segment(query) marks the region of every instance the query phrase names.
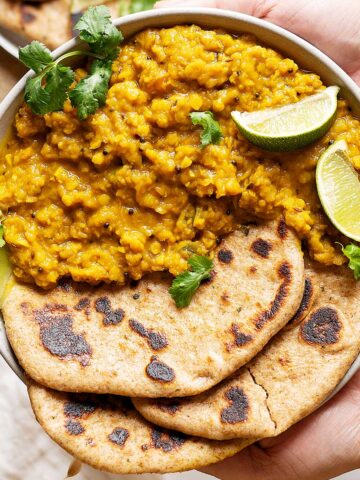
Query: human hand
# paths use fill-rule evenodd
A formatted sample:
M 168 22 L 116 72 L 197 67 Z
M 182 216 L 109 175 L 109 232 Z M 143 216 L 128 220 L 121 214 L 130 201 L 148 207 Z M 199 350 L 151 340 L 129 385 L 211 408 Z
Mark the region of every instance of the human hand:
M 360 2 L 356 0 L 231 0 L 163 0 L 156 3 L 156 8 L 167 7 L 207 7 L 220 8 L 237 11 L 263 19 L 283 27 L 302 37 L 315 45 L 328 55 L 346 71 L 354 80 L 360 84 Z
M 343 473 L 360 467 L 360 371 L 349 384 L 333 399 L 316 412 L 278 437 L 261 441 L 249 447 L 235 456 L 202 470 L 223 480 L 327 480 Z M 360 2 L 352 0 L 163 0 L 156 3 L 157 8 L 168 7 L 195 6 L 219 8 L 233 10 L 258 17 L 283 27 L 304 38 L 322 50 L 344 69 L 360 85 Z
M 247 448 L 235 456 L 219 463 L 208 467 L 202 471 L 223 480 L 327 480 L 343 473 L 360 467 L 360 371 L 340 393 L 316 412 L 278 437 L 264 440 Z

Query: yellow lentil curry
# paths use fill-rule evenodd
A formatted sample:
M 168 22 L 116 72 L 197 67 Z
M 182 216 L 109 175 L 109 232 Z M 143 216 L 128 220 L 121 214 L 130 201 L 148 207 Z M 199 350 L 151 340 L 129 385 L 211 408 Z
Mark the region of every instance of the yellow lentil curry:
M 308 148 L 285 154 L 268 153 L 253 146 L 241 136 L 230 116 L 231 110 L 250 111 L 292 103 L 325 88 L 317 74 L 301 71 L 294 61 L 258 44 L 255 38 L 245 35 L 236 37 L 221 31 L 204 30 L 197 26 L 178 26 L 173 28 L 144 30 L 126 43 L 114 64 L 106 105 L 84 121 L 79 120 L 69 102 L 65 103 L 63 111 L 36 117 L 24 104 L 16 115 L 14 132 L 1 151 L 0 208 L 6 216 L 3 222 L 16 277 L 27 282 L 33 281 L 42 287 L 52 287 L 62 275 L 91 283 L 116 281 L 122 284 L 128 276 L 137 280 L 147 272 L 166 269 L 175 275 L 187 268 L 187 260 L 193 253 L 206 254 L 212 250 L 218 238 L 235 229 L 241 221 L 282 216 L 306 243 L 311 256 L 324 264 L 341 264 L 344 260 L 334 241 L 337 236 L 321 209 L 315 186 L 315 166 L 320 154 L 333 139 L 346 139 L 354 166 L 360 168 L 360 123 L 351 114 L 344 101 L 339 101 L 337 119 L 325 137 Z M 190 112 L 212 110 L 220 124 L 223 136 L 219 144 L 200 149 L 201 128 L 191 124 Z M 79 69 L 78 78 L 85 74 Z

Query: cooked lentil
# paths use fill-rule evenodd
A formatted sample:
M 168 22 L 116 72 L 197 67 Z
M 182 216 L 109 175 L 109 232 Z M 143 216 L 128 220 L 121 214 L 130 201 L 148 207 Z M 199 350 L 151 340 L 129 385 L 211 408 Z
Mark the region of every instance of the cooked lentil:
M 341 264 L 345 260 L 334 243 L 337 235 L 322 211 L 315 189 L 315 165 L 320 154 L 334 139 L 346 139 L 355 168 L 360 168 L 360 123 L 349 113 L 345 101 L 340 99 L 337 118 L 330 131 L 313 146 L 287 154 L 267 153 L 253 146 L 239 134 L 230 116 L 232 109 L 251 111 L 295 102 L 324 88 L 318 75 L 300 70 L 294 61 L 258 44 L 256 39 L 247 35 L 236 37 L 221 31 L 204 30 L 197 26 L 179 26 L 171 28 L 144 30 L 125 44 L 114 64 L 106 105 L 82 123 L 67 100 L 64 110 L 37 117 L 24 104 L 16 115 L 14 132 L 2 149 L 0 157 L 0 207 L 5 214 L 5 239 L 9 246 L 15 275 L 26 283 L 34 281 L 43 288 L 52 287 L 60 277 L 69 275 L 76 280 L 92 283 L 116 281 L 122 283 L 129 276 L 137 280 L 147 272 L 166 269 L 175 275 L 187 268 L 187 258 L 193 253 L 206 254 L 212 250 L 219 237 L 233 230 L 241 220 L 284 215 L 285 220 L 307 244 L 311 256 L 324 264 Z M 224 136 L 220 143 L 201 149 L 199 140 L 201 129 L 192 125 L 189 112 L 207 110 L 214 112 Z M 79 78 L 85 73 L 79 69 Z

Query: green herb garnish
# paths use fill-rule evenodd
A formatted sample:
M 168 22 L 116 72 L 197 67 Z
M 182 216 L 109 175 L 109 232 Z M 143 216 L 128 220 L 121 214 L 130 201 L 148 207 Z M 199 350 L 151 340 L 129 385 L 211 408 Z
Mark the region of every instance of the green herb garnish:
M 122 16 L 143 11 L 152 9 L 156 1 L 157 0 L 120 0 L 119 3 L 119 7 L 118 12 L 119 16 Z
M 1 223 L 0 225 L 0 247 L 1 249 L 4 245 L 5 247 L 5 241 L 3 237 L 4 235 L 4 227 Z
M 201 148 L 203 148 L 210 144 L 218 144 L 223 136 L 220 127 L 219 123 L 215 119 L 213 113 L 209 111 L 203 112 L 194 112 L 190 113 L 191 120 L 194 125 L 199 125 L 204 129 L 200 136 L 201 144 Z
M 90 68 L 90 72 L 88 76 L 80 81 L 76 86 L 69 94 L 70 99 L 73 106 L 77 107 L 77 112 L 78 116 L 82 121 L 90 114 L 96 111 L 101 106 L 105 104 L 109 81 L 111 74 L 111 68 L 112 60 L 94 60 Z
M 213 267 L 213 263 L 212 260 L 205 256 L 193 255 L 187 262 L 192 269 L 182 273 L 175 277 L 169 290 L 170 293 L 178 308 L 182 308 L 188 306 L 193 296 L 203 280 L 210 278 L 211 271 Z
M 88 9 L 75 25 L 74 28 L 79 31 L 79 38 L 87 43 L 90 47 L 91 51 L 102 56 L 103 59 L 108 58 L 115 59 L 118 53 L 118 47 L 123 38 L 121 32 L 112 24 L 110 11 L 105 5 L 94 7 L 89 7 Z
M 130 6 L 130 13 L 134 13 L 138 12 L 152 9 L 154 5 L 156 0 L 132 0 Z
M 358 280 L 360 279 L 360 247 L 354 244 L 350 243 L 351 244 L 346 245 L 346 247 L 342 247 L 342 251 L 345 256 L 349 259 L 349 261 L 348 265 L 351 270 L 353 270 L 354 277 L 357 281 Z
M 36 73 L 35 77 L 27 80 L 25 88 L 25 101 L 34 113 L 40 115 L 62 109 L 64 101 L 69 97 L 73 106 L 77 108 L 78 117 L 82 120 L 94 112 L 105 103 L 106 95 L 111 74 L 112 61 L 116 58 L 119 50 L 118 46 L 123 39 L 122 35 L 112 23 L 109 9 L 103 6 L 89 8 L 74 27 L 79 31 L 79 38 L 89 44 L 90 51 L 78 50 L 69 52 L 54 60 L 50 51 L 47 47 L 38 41 L 34 41 L 25 47 L 19 49 L 19 60 Z M 91 66 L 88 76 L 81 80 L 74 89 L 69 92 L 70 85 L 74 82 L 75 75 L 72 68 L 60 64 L 64 59 L 78 55 L 83 55 L 95 58 Z

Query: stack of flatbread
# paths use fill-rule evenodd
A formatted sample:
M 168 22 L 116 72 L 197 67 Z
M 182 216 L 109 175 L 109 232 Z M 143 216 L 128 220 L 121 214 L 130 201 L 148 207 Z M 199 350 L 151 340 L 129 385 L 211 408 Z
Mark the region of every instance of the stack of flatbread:
M 324 267 L 305 259 L 297 238 L 281 220 L 240 229 L 223 240 L 216 250 L 212 278 L 201 285 L 188 308 L 177 309 L 168 292 L 171 278 L 164 273 L 148 276 L 136 284 L 123 287 L 91 287 L 64 281 L 53 291 L 47 292 L 15 283 L 9 291 L 3 306 L 7 334 L 19 362 L 27 374 L 30 400 L 37 419 L 49 435 L 65 449 L 79 459 L 97 468 L 116 473 L 171 472 L 201 467 L 232 455 L 259 439 L 278 435 L 319 407 L 334 390 L 359 353 L 360 345 L 360 289 L 347 268 Z
M 130 0 L 36 0 L 31 2 L 18 0 L 0 0 L 0 27 L 17 34 L 25 41 L 37 40 L 47 45 L 50 49 L 54 49 L 74 36 L 73 27 L 84 11 L 89 5 L 105 4 L 110 10 L 112 18 L 118 18 L 125 9 Z

